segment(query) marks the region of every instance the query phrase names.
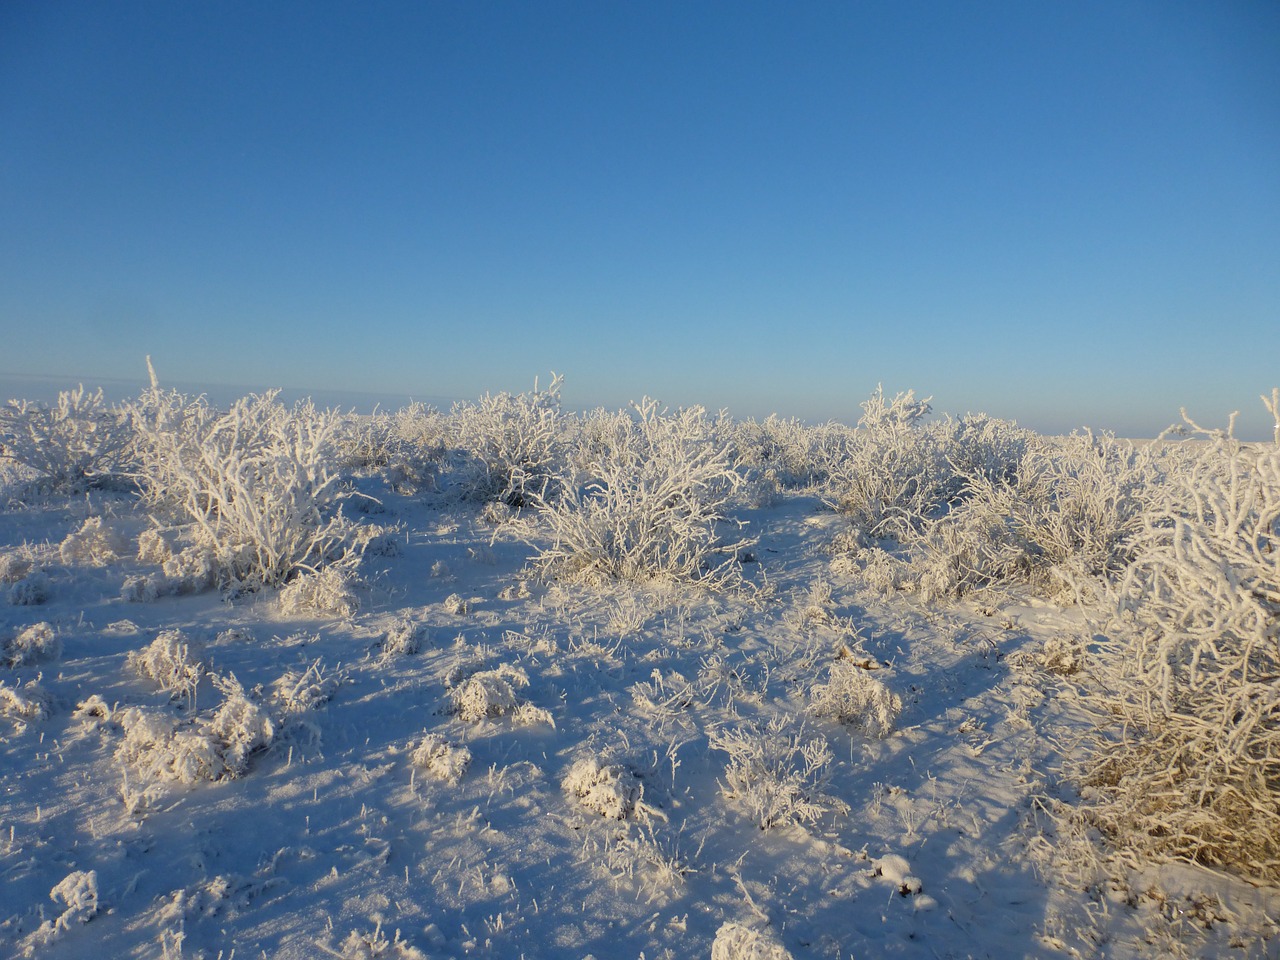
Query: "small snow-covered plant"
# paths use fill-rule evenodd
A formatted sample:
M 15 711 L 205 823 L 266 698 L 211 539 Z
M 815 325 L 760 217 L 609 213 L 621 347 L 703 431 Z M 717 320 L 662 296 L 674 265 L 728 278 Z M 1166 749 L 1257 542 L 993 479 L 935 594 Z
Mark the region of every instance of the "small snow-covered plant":
M 587 756 L 579 759 L 572 765 L 562 782 L 562 788 L 567 796 L 573 799 L 582 807 L 609 819 L 627 820 L 638 814 L 644 815 L 649 808 L 642 802 L 644 791 L 643 783 L 629 767 L 619 764 L 601 763 L 598 757 Z
M 810 708 L 815 715 L 829 718 L 855 728 L 870 738 L 883 739 L 892 733 L 902 708 L 901 698 L 892 692 L 862 665 L 847 658 L 839 658 L 830 665 L 827 683 L 815 684 L 810 691 Z
M 469 768 L 472 757 L 470 750 L 464 746 L 455 746 L 437 734 L 427 734 L 412 749 L 411 760 L 414 765 L 422 769 L 434 779 L 453 784 L 458 783 Z
M 222 583 L 251 589 L 282 584 L 301 571 L 312 571 L 324 565 L 359 560 L 351 548 L 350 525 L 337 507 L 342 495 L 332 465 L 341 416 L 332 411 L 321 412 L 308 402 L 287 408 L 276 401 L 278 390 L 240 399 L 225 413 L 216 412 L 201 399 L 194 400 L 153 390 L 130 408 L 138 438 L 138 478 L 151 507 L 170 510 L 195 525 L 197 542 L 211 551 Z
M 127 658 L 128 666 L 141 677 L 154 680 L 161 690 L 169 693 L 173 699 L 190 701 L 194 699 L 197 687 L 207 671 L 207 665 L 203 658 L 203 647 L 178 630 L 166 630 L 159 633 L 155 639 L 143 650 L 130 652 Z
M 60 544 L 59 551 L 63 563 L 69 565 L 80 563 L 96 566 L 104 566 L 114 562 L 128 549 L 125 538 L 116 531 L 104 525 L 101 517 L 91 517 L 86 519 L 79 529 L 67 535 Z
M 772 931 L 759 925 L 749 926 L 730 921 L 719 926 L 712 945 L 711 960 L 792 960 L 792 954 L 785 948 Z
M 27 722 L 47 719 L 51 712 L 51 698 L 38 681 L 33 680 L 21 685 L 9 686 L 0 680 L 0 715 L 14 721 L 21 728 L 25 728 Z
M 115 716 L 124 732 L 124 737 L 116 751 L 116 759 L 138 771 L 147 780 L 179 782 L 185 784 L 218 780 L 229 773 L 216 737 L 195 721 L 181 721 L 167 712 L 144 707 L 132 707 L 118 712 Z
M 349 571 L 335 567 L 325 567 L 313 572 L 303 573 L 284 586 L 280 591 L 279 600 L 281 611 L 286 614 L 327 614 L 343 618 L 351 618 L 359 608 L 359 600 L 352 588 L 353 577 Z
M 10 667 L 17 667 L 54 660 L 61 654 L 61 642 L 55 634 L 51 623 L 42 621 L 28 626 L 19 630 L 3 643 L 3 662 Z
M 208 720 L 205 729 L 219 743 L 219 751 L 228 775 L 234 777 L 242 775 L 247 769 L 250 756 L 271 746 L 277 733 L 278 724 L 268 707 L 254 696 L 250 696 L 232 673 L 226 676 L 214 676 L 212 681 L 224 698 L 222 703 Z
M 463 495 L 466 499 L 482 501 L 496 500 L 516 508 L 528 505 L 534 497 L 544 500 L 553 496 L 552 488 L 564 462 L 565 451 L 559 393 L 564 378 L 554 374 L 546 391 L 539 390 L 536 381 L 533 391 L 516 395 L 506 393 L 486 394 L 476 403 L 461 403 L 453 406 L 454 442 L 469 458 Z
M 0 408 L 0 455 L 36 470 L 57 488 L 75 490 L 102 482 L 119 470 L 131 436 L 120 416 L 104 402 L 102 391 L 87 392 L 81 384 L 76 390 L 60 392 L 56 405 L 12 399 Z
M 341 671 L 331 672 L 326 668 L 321 659 L 317 659 L 304 670 L 289 669 L 273 683 L 272 700 L 284 717 L 295 717 L 311 711 L 331 699 L 345 680 L 345 675 Z
M 881 386 L 862 405 L 863 413 L 856 430 L 848 435 L 842 457 L 831 466 L 828 487 L 833 504 L 850 518 L 863 538 L 902 538 L 916 531 L 947 502 L 950 484 L 946 450 L 935 433 L 921 428 L 921 421 L 930 411 L 929 399 L 917 400 L 911 390 L 887 400 Z
M 24 547 L 23 549 L 0 553 L 0 583 L 9 584 L 15 583 L 25 577 L 33 570 L 33 559 L 28 548 Z
M 494 669 L 474 672 L 449 689 L 453 711 L 463 720 L 474 723 L 489 719 L 508 716 L 521 724 L 547 723 L 555 726 L 549 712 L 520 699 L 516 691 L 529 686 L 528 675 L 521 669 L 505 663 Z
M 747 723 L 714 731 L 709 735 L 710 747 L 728 754 L 722 785 L 722 792 L 743 805 L 761 830 L 788 824 L 812 825 L 828 813 L 848 811 L 847 804 L 825 792 L 826 770 L 833 757 L 827 740 L 819 734 L 811 735 L 780 715 L 764 723 Z
M 406 656 L 418 653 L 428 633 L 427 625 L 408 619 L 401 619 L 394 623 L 387 631 L 381 645 L 381 652 L 384 657 Z
M 52 579 L 42 570 L 33 570 L 12 584 L 8 592 L 8 600 L 10 604 L 17 606 L 32 606 L 44 604 L 51 598 L 53 591 Z
M 1174 474 L 1151 510 L 1144 514 L 1135 546 L 1136 556 L 1118 590 L 1118 615 L 1106 642 L 1091 663 L 1098 686 L 1085 686 L 1085 700 L 1098 715 L 1099 729 L 1082 769 L 1084 815 L 1122 850 L 1139 857 L 1180 858 L 1230 868 L 1265 884 L 1280 881 L 1280 445 L 1253 445 L 1236 440 L 1231 431 L 1205 431 L 1188 422 L 1202 438 L 1186 464 Z
M 383 931 L 380 920 L 373 930 L 363 932 L 353 929 L 341 945 L 340 951 L 333 954 L 344 960 L 427 960 L 427 956 L 407 941 L 403 940 L 399 929 L 395 930 L 393 938 L 388 938 Z
M 752 541 L 725 542 L 719 534 L 733 493 L 743 480 L 733 467 L 729 447 L 716 437 L 701 406 L 666 414 L 654 400 L 647 399 L 636 406 L 632 430 L 602 451 L 585 486 L 567 482 L 561 496 L 553 502 L 539 501 L 540 514 L 551 528 L 554 543 L 541 549 L 538 562 L 544 573 L 589 582 L 670 580 L 699 582 L 711 586 L 729 586 L 740 578 L 737 553 Z

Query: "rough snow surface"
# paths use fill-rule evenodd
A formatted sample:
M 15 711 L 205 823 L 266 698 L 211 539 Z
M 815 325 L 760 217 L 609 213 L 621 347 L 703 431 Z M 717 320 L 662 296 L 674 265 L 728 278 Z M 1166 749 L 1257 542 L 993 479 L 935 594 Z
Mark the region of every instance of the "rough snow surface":
M 781 958 L 1280 957 L 1280 895 L 1197 867 L 1153 869 L 1123 888 L 1082 879 L 1073 848 L 1038 812 L 1045 798 L 1071 799 L 1057 768 L 1077 721 L 1063 676 L 1079 657 L 1082 615 L 1012 594 L 991 605 L 923 604 L 913 595 L 883 595 L 834 564 L 825 547 L 846 524 L 814 497 L 778 493 L 766 507 L 737 510 L 758 558 L 734 589 L 544 581 L 528 575 L 538 525 L 469 504 L 441 504 L 361 480 L 402 532 L 399 555 L 367 554 L 341 603 L 283 603 L 272 589 L 225 598 L 215 590 L 168 590 L 143 603 L 120 598 L 128 578 L 154 576 L 160 553 L 154 526 L 123 492 L 46 498 L 0 511 L 0 552 L 17 557 L 0 628 L 0 956 L 150 958 L 536 958 L 777 960 Z

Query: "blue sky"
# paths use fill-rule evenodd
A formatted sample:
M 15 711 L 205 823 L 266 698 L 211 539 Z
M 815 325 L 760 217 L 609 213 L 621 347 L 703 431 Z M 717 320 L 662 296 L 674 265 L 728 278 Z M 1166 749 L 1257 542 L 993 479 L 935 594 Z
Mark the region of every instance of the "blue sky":
M 736 3 L 57 2 L 7 0 L 0 16 L 0 373 L 92 381 L 143 380 L 147 353 L 168 381 L 444 398 L 526 388 L 553 369 L 566 375 L 567 405 L 618 407 L 647 393 L 669 403 L 850 421 L 875 385 L 933 395 L 939 411 L 984 411 L 1051 432 L 1084 425 L 1148 436 L 1177 419 L 1179 406 L 1216 425 L 1237 408 L 1248 433 L 1271 435 L 1257 395 L 1280 382 L 1280 6 L 1270 2 Z

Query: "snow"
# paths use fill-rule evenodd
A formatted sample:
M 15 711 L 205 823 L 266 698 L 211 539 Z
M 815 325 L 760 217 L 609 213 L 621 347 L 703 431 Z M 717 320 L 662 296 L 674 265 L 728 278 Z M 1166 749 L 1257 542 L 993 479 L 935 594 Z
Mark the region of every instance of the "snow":
M 1080 881 L 1090 862 L 1041 810 L 1071 796 L 1060 766 L 1083 722 L 1065 682 L 1087 633 L 1084 614 L 1011 589 L 994 601 L 934 601 L 876 590 L 825 549 L 848 523 L 811 493 L 780 491 L 764 506 L 735 508 L 758 560 L 728 587 L 535 577 L 529 565 L 539 527 L 480 505 L 401 491 L 372 472 L 353 479 L 399 527 L 396 551 L 366 551 L 356 579 L 235 595 L 194 588 L 126 600 L 129 579 L 156 576 L 153 522 L 128 493 L 105 490 L 14 499 L 0 515 L 0 546 L 15 586 L 0 614 L 6 664 L 0 673 L 0 956 L 524 958 L 1042 957 L 1280 956 L 1280 891 L 1199 867 L 1171 865 L 1132 872 L 1128 885 Z

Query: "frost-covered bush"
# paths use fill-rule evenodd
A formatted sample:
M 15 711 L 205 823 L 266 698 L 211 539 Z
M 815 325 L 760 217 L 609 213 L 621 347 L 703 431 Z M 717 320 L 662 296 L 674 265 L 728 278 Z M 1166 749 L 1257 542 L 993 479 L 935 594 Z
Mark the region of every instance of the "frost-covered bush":
M 711 747 L 729 754 L 722 784 L 722 791 L 743 806 L 761 830 L 789 824 L 814 824 L 829 812 L 847 812 L 847 804 L 825 792 L 826 770 L 833 758 L 828 742 L 819 734 L 810 735 L 780 716 L 765 723 L 749 723 L 713 731 L 709 737 Z
M 450 686 L 449 693 L 453 712 L 465 721 L 472 723 L 499 717 L 509 717 L 521 724 L 547 723 L 554 726 L 554 722 L 548 712 L 521 699 L 516 691 L 527 687 L 530 683 L 527 674 L 520 668 L 504 663 L 495 669 L 476 671 Z
M 7 584 L 12 584 L 26 577 L 33 570 L 33 561 L 28 547 L 18 550 L 0 553 L 0 583 Z
M 250 757 L 272 745 L 280 728 L 280 722 L 268 705 L 245 692 L 235 676 L 214 676 L 214 684 L 224 699 L 216 709 L 194 717 L 178 718 L 165 711 L 139 707 L 110 711 L 100 700 L 82 705 L 86 716 L 94 716 L 86 708 L 105 710 L 104 723 L 118 725 L 125 735 L 116 751 L 116 759 L 141 775 L 144 781 L 175 782 L 187 784 L 238 777 L 247 771 Z
M 423 770 L 434 779 L 453 784 L 458 783 L 470 767 L 472 756 L 470 750 L 464 746 L 455 746 L 437 734 L 427 734 L 413 748 L 411 754 L 412 763 Z
M 966 475 L 960 501 L 913 540 L 914 585 L 927 600 L 959 597 L 993 584 L 1026 583 L 1048 598 L 1068 602 L 1096 599 L 1129 565 L 1148 501 L 1162 482 L 1164 468 L 1152 451 L 1104 436 L 1083 435 L 1036 443 L 1026 451 L 1010 477 L 977 472 Z
M 299 572 L 358 558 L 350 549 L 351 525 L 337 507 L 342 496 L 333 467 L 335 438 L 341 426 L 341 416 L 303 402 L 289 409 L 276 401 L 277 390 L 239 400 L 225 413 L 216 412 L 202 399 L 192 400 L 153 388 L 130 409 L 138 439 L 138 477 L 148 504 L 157 509 L 167 510 L 195 525 L 197 543 L 211 552 L 222 584 L 250 589 L 281 584 Z
M 79 529 L 67 535 L 60 544 L 59 553 L 63 563 L 69 565 L 80 563 L 95 566 L 104 566 L 117 561 L 127 549 L 126 539 L 120 534 L 104 524 L 101 517 L 91 517 L 86 519 Z
M 902 708 L 901 698 L 892 692 L 860 664 L 842 657 L 830 665 L 827 683 L 815 684 L 810 691 L 810 707 L 815 715 L 830 718 L 854 728 L 871 738 L 883 739 L 892 733 Z
M 496 500 L 513 507 L 528 506 L 535 497 L 541 500 L 550 499 L 566 456 L 559 392 L 564 378 L 554 375 L 546 391 L 539 390 L 536 384 L 533 391 L 516 395 L 506 393 L 486 394 L 476 403 L 461 403 L 454 406 L 451 415 L 455 443 L 468 457 L 469 463 L 464 468 L 463 498 L 480 501 Z
M 711 960 L 792 960 L 792 954 L 784 947 L 771 930 L 758 926 L 748 926 L 730 921 L 719 927 L 712 945 Z
M 629 767 L 619 764 L 601 763 L 597 757 L 589 756 L 576 760 L 562 781 L 562 788 L 567 796 L 573 799 L 581 806 L 608 819 L 627 820 L 638 814 L 644 814 L 648 808 L 642 802 L 644 791 L 643 783 Z
M 141 677 L 153 680 L 164 691 L 170 694 L 174 700 L 192 701 L 201 680 L 207 674 L 207 665 L 203 657 L 203 647 L 178 630 L 166 630 L 159 633 L 155 639 L 143 650 L 129 652 L 127 659 L 128 666 Z
M 118 712 L 115 717 L 125 734 L 114 755 L 118 761 L 131 767 L 148 780 L 169 781 L 187 784 L 220 779 L 230 774 L 215 737 L 197 721 L 181 720 L 166 711 L 140 707 L 131 707 Z
M 394 623 L 387 631 L 381 643 L 381 652 L 384 657 L 406 656 L 418 653 L 428 634 L 428 628 L 426 624 L 407 619 L 401 619 Z
M 636 415 L 628 432 L 600 451 L 600 459 L 590 466 L 590 480 L 583 486 L 568 482 L 557 501 L 539 501 L 540 514 L 550 527 L 553 543 L 541 549 L 538 563 L 550 575 L 595 582 L 611 580 L 645 581 L 656 580 L 698 581 L 710 585 L 728 585 L 737 573 L 737 554 L 748 541 L 725 542 L 718 532 L 733 493 L 743 481 L 732 465 L 729 446 L 717 438 L 703 408 L 695 407 L 667 415 L 655 401 L 647 399 L 634 407 Z
M 58 488 L 76 490 L 100 483 L 119 471 L 130 440 L 130 433 L 121 417 L 104 402 L 102 391 L 87 392 L 81 384 L 75 391 L 60 391 L 56 405 L 12 399 L 0 408 L 0 455 L 36 470 Z
M 1213 435 L 1170 480 L 1153 508 L 1143 516 L 1134 560 L 1119 588 L 1119 615 L 1094 665 L 1098 685 L 1085 687 L 1086 702 L 1094 706 L 1101 727 L 1080 775 L 1085 789 L 1081 810 L 1121 849 L 1142 857 L 1175 857 L 1228 867 L 1265 882 L 1280 882 L 1280 445 L 1253 445 L 1234 440 L 1229 431 Z
M 902 538 L 919 529 L 947 500 L 951 484 L 946 449 L 935 432 L 924 429 L 920 423 L 930 411 L 929 399 L 917 400 L 911 390 L 887 400 L 881 386 L 862 405 L 863 413 L 856 430 L 848 434 L 842 456 L 830 468 L 828 491 L 834 505 L 851 519 L 862 538 Z
M 838 450 L 837 438 L 845 431 L 832 423 L 810 428 L 797 419 L 786 419 L 773 414 L 761 422 L 752 418 L 727 424 L 734 460 L 749 482 L 768 481 L 786 490 L 823 482 Z
M 8 603 L 17 606 L 32 606 L 44 604 L 52 597 L 53 589 L 53 583 L 49 576 L 41 570 L 34 570 L 12 584 L 8 592 Z
M 247 771 L 249 759 L 252 755 L 271 746 L 279 729 L 279 722 L 267 705 L 245 691 L 242 685 L 233 674 L 225 676 L 214 676 L 213 683 L 223 696 L 223 701 L 208 720 L 204 729 L 215 739 L 226 772 L 229 776 L 238 777 Z
M 339 951 L 325 950 L 330 954 L 343 960 L 427 960 L 427 956 L 409 942 L 402 939 L 400 930 L 395 930 L 392 938 L 388 938 L 383 930 L 381 922 L 377 922 L 373 930 L 365 931 L 352 930 L 342 943 Z
M 272 699 L 282 715 L 287 718 L 296 717 L 313 710 L 333 697 L 347 677 L 342 671 L 329 671 L 320 658 L 303 669 L 289 669 L 273 683 Z
M 20 685 L 10 686 L 0 680 L 0 717 L 5 717 L 17 723 L 21 729 L 30 721 L 47 719 L 51 712 L 51 698 L 39 682 L 34 680 Z
M 61 642 L 54 632 L 52 625 L 42 621 L 18 630 L 13 636 L 5 640 L 3 646 L 3 663 L 13 668 L 54 660 L 61 654 Z
M 343 618 L 353 617 L 359 607 L 359 600 L 352 587 L 353 577 L 348 571 L 333 567 L 325 567 L 315 572 L 303 573 L 284 586 L 280 591 L 279 600 L 281 611 L 286 614 L 297 615 L 327 614 Z

